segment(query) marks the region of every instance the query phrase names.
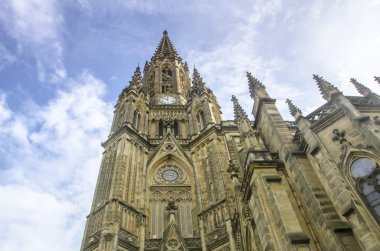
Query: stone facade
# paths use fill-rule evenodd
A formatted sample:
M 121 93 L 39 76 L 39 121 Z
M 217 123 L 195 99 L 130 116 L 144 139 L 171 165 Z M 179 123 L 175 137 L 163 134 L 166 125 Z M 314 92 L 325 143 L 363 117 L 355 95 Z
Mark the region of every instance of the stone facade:
M 236 98 L 232 97 L 235 116 L 234 121 L 223 121 L 217 100 L 212 91 L 207 87 L 195 68 L 191 79 L 187 63 L 181 59 L 165 31 L 159 45 L 150 61 L 145 64 L 143 73 L 138 66 L 130 83 L 121 93 L 115 106 L 114 117 L 109 137 L 103 144 L 104 152 L 91 211 L 88 216 L 81 251 L 170 250 L 260 251 L 265 250 L 380 250 L 380 97 L 354 79 L 350 80 L 362 95 L 357 97 L 345 96 L 334 86 L 320 77 L 314 76 L 326 103 L 306 117 L 290 100 L 286 100 L 295 121 L 284 121 L 275 105 L 276 100 L 270 97 L 262 83 L 247 72 L 250 94 L 254 101 L 253 114 L 256 121 L 250 121 Z

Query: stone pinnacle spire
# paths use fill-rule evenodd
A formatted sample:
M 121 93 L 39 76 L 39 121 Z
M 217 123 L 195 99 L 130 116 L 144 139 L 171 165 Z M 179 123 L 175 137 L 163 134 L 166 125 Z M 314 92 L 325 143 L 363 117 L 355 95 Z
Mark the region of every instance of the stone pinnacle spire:
M 351 78 L 350 81 L 356 88 L 359 93 L 364 96 L 368 96 L 368 95 L 372 94 L 372 92 L 369 88 L 358 82 L 355 78 Z
M 246 76 L 247 76 L 249 84 L 249 88 L 251 97 L 253 98 L 256 94 L 257 90 L 255 89 L 259 89 L 261 88 L 265 89 L 265 87 L 260 81 L 253 77 L 251 73 L 249 72 L 247 72 Z
M 143 87 L 142 77 L 141 74 L 140 68 L 141 67 L 137 66 L 133 76 L 132 77 L 131 81 L 129 81 L 129 90 L 136 90 L 137 92 L 141 92 Z
M 189 71 L 188 65 L 186 61 L 185 62 L 184 67 L 185 71 Z
M 193 72 L 192 83 L 192 87 L 193 91 L 199 95 L 205 90 L 205 84 L 198 71 L 194 66 Z
M 237 120 L 244 119 L 248 119 L 248 117 L 246 113 L 243 109 L 239 103 L 238 98 L 237 100 L 236 96 L 232 95 L 232 97 L 231 101 L 233 102 L 233 106 L 235 118 Z
M 137 66 L 133 76 L 132 77 L 131 81 L 129 81 L 130 85 L 131 86 L 137 83 L 137 82 L 142 80 L 142 78 L 140 68 L 141 67 Z
M 149 69 L 149 65 L 148 61 L 146 61 L 144 67 L 144 72 L 148 70 Z
M 179 59 L 181 62 L 181 59 L 178 54 L 168 35 L 168 33 L 166 30 L 163 32 L 163 36 L 158 46 L 157 47 L 155 52 L 151 60 L 153 61 L 157 59 L 161 59 L 166 57 L 172 59 Z
M 375 81 L 377 81 L 380 86 L 380 77 L 374 76 Z
M 288 104 L 289 110 L 291 115 L 296 119 L 300 116 L 302 116 L 302 112 L 301 111 L 298 107 L 294 105 L 290 99 L 286 99 L 286 103 Z
M 313 79 L 315 79 L 317 83 L 319 89 L 321 93 L 323 98 L 328 101 L 330 100 L 333 95 L 340 92 L 335 86 L 325 80 L 321 77 L 317 75 L 313 75 Z

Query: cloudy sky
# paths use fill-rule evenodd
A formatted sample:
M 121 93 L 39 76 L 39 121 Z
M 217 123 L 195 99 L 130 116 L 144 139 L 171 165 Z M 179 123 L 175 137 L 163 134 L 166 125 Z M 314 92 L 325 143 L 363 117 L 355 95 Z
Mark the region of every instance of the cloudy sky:
M 113 108 L 118 95 L 128 82 L 136 66 L 150 59 L 165 29 L 182 57 L 191 67 L 195 65 L 208 85 L 218 97 L 225 119 L 233 119 L 230 95 L 235 94 L 249 114 L 253 101 L 249 98 L 245 72 L 249 71 L 265 84 L 271 97 L 276 98 L 278 106 L 285 119 L 290 119 L 284 100 L 289 97 L 307 114 L 323 103 L 311 74 L 320 74 L 348 95 L 358 95 L 349 80 L 352 76 L 379 94 L 380 87 L 372 78 L 380 73 L 380 0 L 344 1 L 335 0 L 285 1 L 278 0 L 234 1 L 116 0 L 112 1 L 92 0 L 2 0 L 0 8 L 0 153 L 2 157 L 0 161 L 0 233 L 1 251 L 44 250 L 73 251 L 79 249 L 85 222 L 91 203 L 102 151 L 100 142 L 106 139 L 111 123 Z

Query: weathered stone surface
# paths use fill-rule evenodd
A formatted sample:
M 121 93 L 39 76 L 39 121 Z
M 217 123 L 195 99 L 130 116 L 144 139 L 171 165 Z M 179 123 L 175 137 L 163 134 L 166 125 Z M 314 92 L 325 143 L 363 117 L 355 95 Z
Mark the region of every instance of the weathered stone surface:
M 115 106 L 114 117 L 109 138 L 103 143 L 104 151 L 91 211 L 88 217 L 81 250 L 85 251 L 164 250 L 217 250 L 222 251 L 305 250 L 380 250 L 380 180 L 380 155 L 380 101 L 375 93 L 364 90 L 365 97 L 346 97 L 334 86 L 320 77 L 314 76 L 327 102 L 306 117 L 291 101 L 287 101 L 296 121 L 284 121 L 276 106 L 276 100 L 271 98 L 263 84 L 249 73 L 247 74 L 251 96 L 254 100 L 253 114 L 256 120 L 251 122 L 235 96 L 232 100 L 235 113 L 235 121 L 222 121 L 219 104 L 198 71 L 194 70 L 192 82 L 187 63 L 183 63 L 166 31 L 154 55 L 145 65 L 143 73 L 137 68 L 128 87 L 122 91 Z

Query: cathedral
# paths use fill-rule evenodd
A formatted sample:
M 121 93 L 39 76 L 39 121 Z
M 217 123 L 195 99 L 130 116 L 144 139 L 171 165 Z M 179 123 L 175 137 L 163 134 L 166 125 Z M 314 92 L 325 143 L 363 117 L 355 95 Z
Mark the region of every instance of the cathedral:
M 380 250 L 380 97 L 355 79 L 350 80 L 361 96 L 346 96 L 333 85 L 319 76 L 312 76 L 326 102 L 310 114 L 304 115 L 291 100 L 286 100 L 294 121 L 284 121 L 276 106 L 276 100 L 267 91 L 265 85 L 248 72 L 247 81 L 250 92 L 246 94 L 254 100 L 252 112 L 255 120 L 251 122 L 235 96 L 231 98 L 235 120 L 222 120 L 219 104 L 212 90 L 208 88 L 197 69 L 193 70 L 191 79 L 188 65 L 179 55 L 169 37 L 166 30 L 150 61 L 145 63 L 143 70 L 137 67 L 128 86 L 123 89 L 116 102 L 110 134 L 103 144 L 104 151 L 92 205 L 87 221 L 81 247 L 82 251 L 255 251 L 285 250 L 340 251 Z M 379 76 L 374 80 L 380 83 Z

